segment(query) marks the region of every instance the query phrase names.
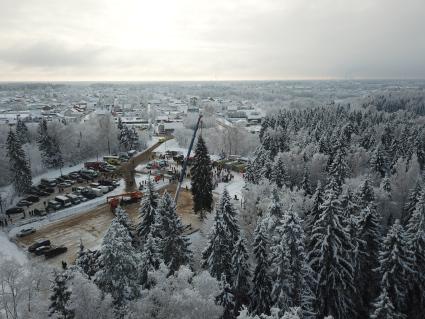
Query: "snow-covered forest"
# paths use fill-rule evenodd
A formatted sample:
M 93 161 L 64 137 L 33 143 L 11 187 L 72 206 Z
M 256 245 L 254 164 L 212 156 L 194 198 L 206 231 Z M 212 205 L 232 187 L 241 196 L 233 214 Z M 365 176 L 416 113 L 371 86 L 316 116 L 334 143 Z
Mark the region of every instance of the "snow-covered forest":
M 314 96 L 294 99 L 278 108 L 278 100 L 265 98 L 262 107 L 267 114 L 257 136 L 236 125 L 231 132 L 216 127 L 217 109 L 211 105 L 207 106 L 202 138 L 197 139 L 190 173 L 194 210 L 202 221 L 202 230 L 187 236 L 172 194 L 158 192 L 150 182 L 140 204 L 138 221 L 133 223 L 124 208 L 118 208 L 100 246 L 95 249 L 86 249 L 82 240 L 76 262 L 59 269 L 30 261 L 14 260 L 3 256 L 0 260 L 0 318 L 14 319 L 23 318 L 132 318 L 315 319 L 327 318 L 422 319 L 425 312 L 425 122 L 423 89 L 373 91 L 358 97 L 352 92 L 339 102 L 320 97 L 314 103 Z M 145 148 L 147 136 L 137 137 L 121 123 L 115 124 L 109 117 L 78 123 L 41 122 L 33 128 L 19 122 L 14 130 L 7 128 L 1 136 L 7 146 L 3 162 L 18 163 L 12 167 L 5 165 L 3 171 L 13 175 L 16 192 L 24 192 L 31 175 L 49 168 L 58 168 L 113 151 Z M 225 188 L 218 197 L 213 197 L 212 166 L 210 155 L 221 153 L 242 155 L 249 158 L 241 200 L 235 201 Z M 183 127 L 173 133 L 182 147 L 187 147 L 193 134 L 194 118 L 186 117 Z M 242 85 L 241 90 L 260 104 L 260 97 Z

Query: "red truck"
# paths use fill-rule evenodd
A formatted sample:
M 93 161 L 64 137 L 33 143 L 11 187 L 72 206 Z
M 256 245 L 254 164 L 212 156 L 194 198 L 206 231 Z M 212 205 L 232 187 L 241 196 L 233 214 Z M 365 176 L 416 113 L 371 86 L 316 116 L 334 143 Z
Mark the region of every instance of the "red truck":
M 100 170 L 101 167 L 105 165 L 105 163 L 103 162 L 85 162 L 84 165 L 85 168 L 88 169 L 96 170 Z

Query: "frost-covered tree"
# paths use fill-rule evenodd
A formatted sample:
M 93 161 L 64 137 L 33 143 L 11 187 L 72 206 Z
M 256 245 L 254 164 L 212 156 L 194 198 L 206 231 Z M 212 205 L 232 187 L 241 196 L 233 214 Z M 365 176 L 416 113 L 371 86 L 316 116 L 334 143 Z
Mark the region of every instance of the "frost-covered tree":
M 223 308 L 215 303 L 215 298 L 220 292 L 219 282 L 215 279 L 206 271 L 195 274 L 186 266 L 181 267 L 174 275 L 169 276 L 169 270 L 164 266 L 155 271 L 150 274 L 150 280 L 155 284 L 148 290 L 143 290 L 140 299 L 129 305 L 129 310 L 128 319 L 171 319 L 176 318 L 199 319 L 219 319 L 223 312 Z
M 320 215 L 320 208 L 323 202 L 324 198 L 324 191 L 320 181 L 319 181 L 317 185 L 316 190 L 311 199 L 312 203 L 310 209 L 306 212 L 305 221 L 305 232 L 307 239 L 308 244 L 310 242 L 310 238 L 314 223 L 317 221 Z
M 82 240 L 80 240 L 80 244 L 79 249 L 75 263 L 79 270 L 84 274 L 90 279 L 92 278 L 101 267 L 102 265 L 99 263 L 100 251 L 94 250 L 85 249 Z
M 227 224 L 224 218 L 224 205 L 220 205 L 221 198 L 216 208 L 214 222 L 209 238 L 207 246 L 202 253 L 202 266 L 209 271 L 212 276 L 219 280 L 220 280 L 223 274 L 226 275 L 226 278 L 231 278 L 231 272 L 232 250 L 235 244 L 232 237 Z
M 139 210 L 140 218 L 139 224 L 137 226 L 137 232 L 139 239 L 141 243 L 145 242 L 148 235 L 151 231 L 152 227 L 156 220 L 156 211 L 158 204 L 158 198 L 159 196 L 157 192 L 155 191 L 153 183 L 149 180 L 147 185 L 147 189 L 142 199 Z
M 410 218 L 407 224 L 406 233 L 409 247 L 413 254 L 414 260 L 412 267 L 414 274 L 412 278 L 410 287 L 409 288 L 407 310 L 408 308 L 408 317 L 413 319 L 420 318 L 425 312 L 425 192 L 422 193 Z
M 420 184 L 421 183 L 416 183 L 416 186 L 412 189 L 411 189 L 409 194 L 405 205 L 403 209 L 401 220 L 402 225 L 407 225 L 412 215 L 416 208 L 416 206 L 418 202 L 422 192 L 422 188 Z
M 132 224 L 129 216 L 127 212 L 120 206 L 118 206 L 115 211 L 116 218 L 118 222 L 119 222 L 125 227 L 126 227 L 129 231 Z
M 234 314 L 237 315 L 242 306 L 249 304 L 249 298 L 250 284 L 251 274 L 249 262 L 249 256 L 246 248 L 246 244 L 244 239 L 241 235 L 236 244 L 233 252 L 231 266 L 232 268 L 231 273 L 232 291 L 234 298 Z
M 329 168 L 329 174 L 335 179 L 339 186 L 343 184 L 345 179 L 349 176 L 349 168 L 345 158 L 345 153 L 342 148 L 341 146 L 336 152 L 336 153 L 333 158 L 333 160 Z
M 368 178 L 360 185 L 356 195 L 358 199 L 360 208 L 363 208 L 367 206 L 368 206 L 375 201 L 375 194 L 370 180 Z
M 183 265 L 188 265 L 192 258 L 192 254 L 189 248 L 190 244 L 189 239 L 183 234 L 184 228 L 179 216 L 177 215 L 174 200 L 168 192 L 164 192 L 162 197 L 158 204 L 154 234 L 157 238 L 158 247 L 163 261 L 169 269 L 170 273 L 174 273 L 176 271 Z
M 380 294 L 375 303 L 373 303 L 373 313 L 371 313 L 370 318 L 373 319 L 402 319 L 407 318 L 402 314 L 396 310 L 390 298 L 389 297 L 387 289 L 383 289 Z
M 112 222 L 102 241 L 99 262 L 102 266 L 94 277 L 94 281 L 103 292 L 111 294 L 115 305 L 118 310 L 128 301 L 133 299 L 138 296 L 138 291 L 139 261 L 140 259 L 132 245 L 132 240 L 127 229 L 115 218 Z
M 258 314 L 270 314 L 270 308 L 272 304 L 271 295 L 272 284 L 269 272 L 269 263 L 268 250 L 269 242 L 267 237 L 266 228 L 262 222 L 260 221 L 257 225 L 255 232 L 254 243 L 254 253 L 256 264 L 254 271 L 252 288 L 251 293 L 251 303 L 250 308 L 253 313 Z
M 146 243 L 144 244 L 143 249 L 141 255 L 140 277 L 139 279 L 142 286 L 146 288 L 151 284 L 148 282 L 148 273 L 158 269 L 161 262 L 160 250 L 158 246 L 158 241 L 153 237 L 151 233 L 149 233 L 147 239 Z
M 389 163 L 390 159 L 389 161 L 388 155 L 383 148 L 382 145 L 378 145 L 373 152 L 370 159 L 370 166 L 372 171 L 380 174 L 383 179 L 387 173 L 388 173 L 390 164 Z
M 25 122 L 18 118 L 16 126 L 16 135 L 18 140 L 20 141 L 21 145 L 23 145 L 30 142 L 30 135 L 27 127 L 25 123 Z
M 205 212 L 211 210 L 213 201 L 212 192 L 213 187 L 212 180 L 212 166 L 208 151 L 202 136 L 199 136 L 195 149 L 195 154 L 193 158 L 191 169 L 191 187 L 194 204 L 194 211 L 200 214 L 201 218 L 204 216 Z
M 277 156 L 272 168 L 270 179 L 271 181 L 275 183 L 277 187 L 281 188 L 285 185 L 289 186 L 290 185 L 289 178 L 287 172 L 287 168 L 281 156 Z
M 232 251 L 240 236 L 240 229 L 237 218 L 237 212 L 230 200 L 230 196 L 226 188 L 224 188 L 223 192 L 219 200 L 216 210 L 220 210 L 222 217 L 223 215 L 223 220 L 229 233 L 230 238 L 229 239 L 229 244 Z
M 281 225 L 277 227 L 273 242 L 270 249 L 271 253 L 270 260 L 270 271 L 273 285 L 272 286 L 271 296 L 274 308 L 279 308 L 283 313 L 291 307 L 302 307 L 304 313 L 306 318 L 310 318 L 313 314 L 312 309 L 314 296 L 313 289 L 315 280 L 308 262 L 304 244 L 304 233 L 301 220 L 291 207 L 284 215 Z
M 331 315 L 337 318 L 345 318 L 352 315 L 352 301 L 350 298 L 354 290 L 353 281 L 354 271 L 351 252 L 353 248 L 351 241 L 350 235 L 344 223 L 341 203 L 338 198 L 333 188 L 329 187 L 326 191 L 324 201 L 320 208 L 320 214 L 313 226 L 310 240 L 311 249 L 309 253 L 310 264 L 317 275 L 316 304 L 315 310 L 319 317 Z
M 406 308 L 407 296 L 409 285 L 409 279 L 414 274 L 412 268 L 414 262 L 413 253 L 409 248 L 405 232 L 398 219 L 397 219 L 391 227 L 383 241 L 379 256 L 379 265 L 378 272 L 380 276 L 379 296 L 375 305 L 374 314 L 378 311 L 385 298 L 388 298 L 394 307 L 395 314 L 406 314 Z
M 74 311 L 70 307 L 71 290 L 68 287 L 68 277 L 66 273 L 55 273 L 54 280 L 51 287 L 50 303 L 49 308 L 49 317 L 61 319 L 74 319 Z
M 380 219 L 376 209 L 373 207 L 365 206 L 360 212 L 356 226 L 356 236 L 358 240 L 357 259 L 355 280 L 357 291 L 355 295 L 356 296 L 357 312 L 359 316 L 366 316 L 369 312 L 369 308 L 371 301 L 375 298 L 379 284 L 377 275 L 373 270 L 378 268 L 378 255 L 379 251 L 381 234 Z
M 24 194 L 31 187 L 32 181 L 30 163 L 24 151 L 20 142 L 17 138 L 16 134 L 10 129 L 7 139 L 7 157 L 9 158 L 10 170 L 12 174 L 12 182 L 17 193 L 20 194 Z
M 216 303 L 221 306 L 223 307 L 223 313 L 221 317 L 221 319 L 230 319 L 234 318 L 234 305 L 235 307 L 234 296 L 231 287 L 226 278 L 223 274 L 221 281 L 221 289 L 220 293 L 216 298 Z
M 305 194 L 309 196 L 312 195 L 312 187 L 310 181 L 308 172 L 306 168 L 304 170 L 303 178 L 301 184 L 301 188 L 303 189 Z

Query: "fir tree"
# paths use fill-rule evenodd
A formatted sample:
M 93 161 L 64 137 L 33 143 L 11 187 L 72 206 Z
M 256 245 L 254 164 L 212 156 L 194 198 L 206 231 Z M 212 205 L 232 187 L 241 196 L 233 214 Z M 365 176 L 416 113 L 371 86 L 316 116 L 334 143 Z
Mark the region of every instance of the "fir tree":
M 145 194 L 142 199 L 139 211 L 140 217 L 140 221 L 137 227 L 137 233 L 139 237 L 140 242 L 144 243 L 154 224 L 156 220 L 156 211 L 158 204 L 158 193 L 155 191 L 153 183 L 149 180 L 147 185 L 147 189 Z
M 200 214 L 201 218 L 203 218 L 205 211 L 210 211 L 211 209 L 213 200 L 212 195 L 213 184 L 212 183 L 212 167 L 208 151 L 202 136 L 201 135 L 198 139 L 191 169 L 191 188 L 193 196 L 194 206 L 194 211 Z
M 305 232 L 308 242 L 311 235 L 312 230 L 314 224 L 318 219 L 320 215 L 320 208 L 323 202 L 324 198 L 324 191 L 323 189 L 320 181 L 319 180 L 315 192 L 312 197 L 312 203 L 311 208 L 307 211 L 305 219 Z
M 43 164 L 45 167 L 49 167 L 49 157 L 51 146 L 51 141 L 50 137 L 48 133 L 47 123 L 46 119 L 43 119 L 39 124 L 38 128 L 37 137 L 37 142 L 42 158 Z
M 369 179 L 367 178 L 360 186 L 357 192 L 357 196 L 359 203 L 360 208 L 364 208 L 371 205 L 375 200 L 375 194 L 373 188 Z
M 422 192 L 422 188 L 420 184 L 421 183 L 417 183 L 415 187 L 411 190 L 409 194 L 405 205 L 403 209 L 401 220 L 402 225 L 407 225 L 412 215 L 416 208 L 416 206 L 418 202 Z
M 232 289 L 234 297 L 234 315 L 237 316 L 242 306 L 249 304 L 249 295 L 250 287 L 249 283 L 251 275 L 250 268 L 248 261 L 249 257 L 246 248 L 246 244 L 244 239 L 241 236 L 236 244 L 233 254 L 231 264 L 232 268 L 231 272 L 232 276 Z
M 410 249 L 413 253 L 414 261 L 412 268 L 414 272 L 409 289 L 408 300 L 408 318 L 417 319 L 421 318 L 425 312 L 425 232 L 425 192 L 422 193 L 408 222 L 406 230 L 406 234 Z
M 230 236 L 230 249 L 232 249 L 238 240 L 240 235 L 240 230 L 237 219 L 237 212 L 230 200 L 230 195 L 225 187 L 221 196 L 216 209 L 220 210 L 222 216 L 227 229 Z
M 374 299 L 378 289 L 379 283 L 377 275 L 373 270 L 378 268 L 378 257 L 381 234 L 380 220 L 379 216 L 374 207 L 367 206 L 366 208 L 362 209 L 359 215 L 356 232 L 359 241 L 358 256 L 358 261 L 356 265 L 356 271 L 355 280 L 357 288 L 356 296 L 357 312 L 359 317 L 366 316 L 369 312 L 370 301 Z
M 347 163 L 345 159 L 345 154 L 341 146 L 336 152 L 335 154 L 332 162 L 329 169 L 329 174 L 335 179 L 339 186 L 343 184 L 345 179 L 349 176 L 349 168 Z
M 353 248 L 348 230 L 344 226 L 341 202 L 339 201 L 334 189 L 330 186 L 326 191 L 324 201 L 320 208 L 320 215 L 314 224 L 311 234 L 310 243 L 312 248 L 309 253 L 310 265 L 316 273 L 318 277 L 318 284 L 316 296 L 316 313 L 321 317 L 331 315 L 337 318 L 348 318 L 352 313 L 352 303 L 350 298 L 354 290 L 353 283 L 354 269 L 352 263 L 352 257 L 351 252 Z
M 131 238 L 127 229 L 115 218 L 112 222 L 106 234 L 103 239 L 100 251 L 101 255 L 99 262 L 103 266 L 96 274 L 94 280 L 100 289 L 105 293 L 110 293 L 117 309 L 121 309 L 129 299 L 131 300 L 138 296 L 138 269 L 139 259 L 133 247 Z
M 16 128 L 16 134 L 17 138 L 20 142 L 21 145 L 23 145 L 30 142 L 30 138 L 28 129 L 25 123 L 25 122 L 18 118 Z
M 269 244 L 266 232 L 266 229 L 262 222 L 259 222 L 256 228 L 254 236 L 254 254 L 256 262 L 253 278 L 253 285 L 251 293 L 251 311 L 259 315 L 262 314 L 270 314 L 270 308 L 272 304 L 271 295 L 272 283 L 269 274 L 269 267 L 267 250 Z
M 118 206 L 115 210 L 115 215 L 118 222 L 119 222 L 130 231 L 131 226 L 132 224 L 130 220 L 130 218 L 127 212 L 120 206 Z
M 271 249 L 271 255 L 270 259 L 271 265 L 271 276 L 273 284 L 272 289 L 271 296 L 274 307 L 280 309 L 282 313 L 292 307 L 298 306 L 302 308 L 306 318 L 312 316 L 313 293 L 312 289 L 314 281 L 313 275 L 307 260 L 304 244 L 304 233 L 301 220 L 295 212 L 291 209 L 285 213 L 282 223 L 276 230 L 276 234 Z
M 148 272 L 158 269 L 161 262 L 160 254 L 157 240 L 154 239 L 151 233 L 149 233 L 145 244 L 142 251 L 141 258 L 142 263 L 141 268 L 140 281 L 141 285 L 145 288 L 149 288 L 150 284 L 148 281 Z
M 230 279 L 231 277 L 231 271 L 232 249 L 234 243 L 223 215 L 223 211 L 220 206 L 221 198 L 220 201 L 216 208 L 213 228 L 209 236 L 209 240 L 207 246 L 202 253 L 202 266 L 209 271 L 211 275 L 217 279 L 220 279 L 223 274 Z
M 100 252 L 97 250 L 92 251 L 92 250 L 85 249 L 81 239 L 80 241 L 79 251 L 75 263 L 81 273 L 85 274 L 90 280 L 97 272 L 102 266 L 99 261 L 100 259 Z
M 63 319 L 70 319 L 74 318 L 74 312 L 69 306 L 71 295 L 71 291 L 68 289 L 67 282 L 68 279 L 65 273 L 55 273 L 55 277 L 51 289 L 52 293 L 50 297 L 49 313 L 49 317 L 53 317 Z
M 7 155 L 9 159 L 11 174 L 12 172 L 12 182 L 17 193 L 19 194 L 23 194 L 31 188 L 32 181 L 30 164 L 28 160 L 20 142 L 17 138 L 15 133 L 10 129 L 7 139 Z
M 391 193 L 392 189 L 390 181 L 390 180 L 387 176 L 382 180 L 381 185 L 381 189 L 385 192 L 386 192 L 388 198 L 391 198 Z
M 397 219 L 389 230 L 382 244 L 381 250 L 379 254 L 379 265 L 378 272 L 380 276 L 380 299 L 382 300 L 386 293 L 393 306 L 395 313 L 401 314 L 405 313 L 406 302 L 409 283 L 409 279 L 412 275 L 412 268 L 414 260 L 412 251 L 409 249 L 408 244 L 403 227 L 400 224 L 399 220 Z M 374 313 L 379 310 L 379 298 L 375 306 Z
M 396 310 L 390 298 L 389 297 L 387 289 L 383 289 L 375 303 L 373 305 L 374 310 L 370 317 L 372 319 L 403 319 L 406 317 L 397 311 Z
M 62 155 L 57 138 L 53 136 L 54 137 L 50 137 L 50 141 L 49 145 L 48 156 L 47 160 L 49 169 L 50 168 L 63 168 L 64 164 L 63 156 Z
M 221 279 L 221 290 L 220 294 L 216 297 L 216 303 L 221 306 L 222 306 L 224 310 L 222 316 L 219 318 L 224 319 L 233 319 L 234 317 L 234 308 L 235 304 L 234 302 L 234 298 L 230 285 L 227 280 L 225 275 L 223 275 Z
M 162 197 L 158 205 L 157 212 L 157 218 L 155 226 L 155 231 L 154 235 L 158 237 L 158 247 L 163 259 L 171 274 L 178 270 L 183 265 L 188 265 L 192 258 L 192 254 L 189 248 L 190 244 L 188 238 L 183 235 L 184 227 L 181 222 L 180 217 L 177 215 L 174 200 L 166 191 Z
M 287 170 L 286 166 L 283 161 L 281 156 L 277 156 L 277 157 L 272 168 L 270 179 L 271 181 L 275 183 L 277 187 L 281 188 L 285 185 L 289 186 L 289 179 L 287 174 Z
M 382 148 L 382 145 L 378 145 L 372 154 L 370 160 L 370 166 L 372 171 L 380 174 L 383 179 L 387 173 L 389 170 L 389 166 L 390 166 L 388 157 L 386 153 Z
M 301 188 L 304 190 L 304 194 L 308 196 L 312 195 L 312 191 L 311 186 L 307 169 L 305 167 L 303 177 L 301 184 Z

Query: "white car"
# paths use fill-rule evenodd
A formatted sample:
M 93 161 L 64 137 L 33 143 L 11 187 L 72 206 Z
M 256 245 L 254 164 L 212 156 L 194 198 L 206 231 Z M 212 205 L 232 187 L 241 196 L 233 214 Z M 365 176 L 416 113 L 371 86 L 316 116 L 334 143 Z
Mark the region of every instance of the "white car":
M 27 229 L 22 229 L 17 235 L 17 237 L 24 237 L 31 234 L 35 233 L 37 231 L 33 228 L 25 228 Z

